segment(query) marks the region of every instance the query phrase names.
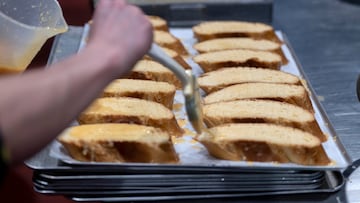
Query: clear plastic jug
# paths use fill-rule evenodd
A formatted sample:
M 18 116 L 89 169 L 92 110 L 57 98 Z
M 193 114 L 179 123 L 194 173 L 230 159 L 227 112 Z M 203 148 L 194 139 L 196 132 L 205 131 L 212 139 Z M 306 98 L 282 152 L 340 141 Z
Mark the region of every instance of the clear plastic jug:
M 56 0 L 0 0 L 0 74 L 17 73 L 24 71 L 46 41 L 49 38 L 55 35 L 66 31 L 68 27 L 64 19 L 61 8 Z

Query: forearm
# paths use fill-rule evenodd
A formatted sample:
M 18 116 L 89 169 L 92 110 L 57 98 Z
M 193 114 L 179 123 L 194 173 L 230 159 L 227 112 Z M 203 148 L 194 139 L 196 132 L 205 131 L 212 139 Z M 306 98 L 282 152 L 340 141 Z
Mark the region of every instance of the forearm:
M 31 155 L 50 141 L 75 119 L 78 114 L 86 108 L 93 99 L 97 97 L 104 87 L 113 79 L 118 77 L 109 71 L 104 71 L 104 67 L 108 65 L 108 58 L 104 57 L 98 58 L 95 49 L 88 49 L 78 55 L 57 64 L 51 68 L 44 71 L 38 71 L 13 77 L 10 77 L 0 80 L 0 113 L 0 123 L 4 138 L 5 144 L 10 151 L 11 159 L 15 162 L 22 160 Z

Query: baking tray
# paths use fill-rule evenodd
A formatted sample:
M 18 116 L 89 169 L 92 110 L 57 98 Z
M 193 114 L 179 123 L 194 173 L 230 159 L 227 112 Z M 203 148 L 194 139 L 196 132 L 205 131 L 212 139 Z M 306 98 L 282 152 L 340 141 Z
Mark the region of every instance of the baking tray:
M 128 197 L 133 196 L 139 197 L 144 195 L 149 196 L 163 195 L 166 194 L 171 196 L 179 194 L 189 195 L 190 194 L 211 194 L 215 193 L 227 195 L 232 193 L 237 194 L 241 193 L 244 195 L 256 192 L 277 192 L 281 191 L 290 193 L 294 190 L 299 191 L 314 191 L 331 192 L 337 190 L 343 185 L 343 181 L 336 181 L 334 182 L 330 176 L 340 176 L 334 180 L 341 180 L 341 172 L 324 172 L 321 177 L 312 181 L 298 181 L 285 182 L 269 182 L 258 179 L 253 182 L 234 181 L 237 184 L 229 184 L 225 182 L 201 182 L 190 182 L 186 184 L 181 184 L 181 181 L 167 184 L 160 182 L 163 184 L 158 184 L 159 179 L 156 181 L 147 182 L 143 185 L 138 185 L 128 184 L 125 179 L 119 180 L 118 184 L 107 184 L 111 181 L 105 181 L 102 179 L 94 180 L 94 184 L 81 184 L 80 180 L 59 184 L 51 184 L 43 180 L 35 179 L 34 184 L 36 190 L 41 193 L 48 194 L 77 195 L 83 195 L 88 197 L 92 197 L 102 195 L 113 196 L 124 195 Z M 104 184 L 98 184 L 98 181 L 103 181 Z M 35 176 L 41 175 L 40 173 Z
M 121 167 L 168 167 L 173 168 L 180 167 L 202 167 L 221 168 L 226 167 L 277 170 L 341 170 L 345 168 L 351 163 L 350 159 L 332 126 L 315 93 L 311 87 L 311 84 L 308 84 L 311 93 L 310 97 L 314 107 L 315 113 L 315 117 L 322 130 L 328 137 L 328 141 L 323 144 L 325 150 L 332 161 L 332 164 L 325 166 L 308 166 L 289 163 L 274 163 L 234 161 L 221 160 L 211 157 L 204 146 L 193 140 L 191 136 L 195 134 L 191 126 L 186 117 L 182 92 L 178 90 L 175 97 L 175 105 L 179 104 L 182 108 L 176 108 L 174 112 L 177 119 L 185 123 L 184 127 L 187 134 L 175 142 L 175 148 L 180 157 L 180 164 L 155 164 L 151 163 L 147 164 L 141 163 L 111 163 L 89 162 L 81 162 L 71 158 L 61 144 L 54 140 L 50 147 L 50 156 L 54 157 L 66 165 L 73 166 L 114 166 Z M 287 65 L 282 66 L 281 70 L 301 77 L 308 81 L 286 37 L 280 30 L 275 33 L 285 42 L 282 48 L 289 61 Z M 192 46 L 196 41 L 190 28 L 170 28 L 170 32 L 180 39 L 191 55 L 196 55 L 197 53 Z M 86 45 L 86 40 L 89 30 L 89 26 L 85 25 L 82 37 L 79 46 L 79 50 Z M 189 58 L 185 59 L 193 69 L 195 75 L 200 75 L 202 72 L 201 68 Z
M 273 191 L 251 192 L 226 192 L 218 193 L 220 192 L 192 193 L 178 194 L 165 192 L 158 194 L 147 195 L 137 194 L 131 195 L 127 194 L 119 195 L 98 195 L 90 196 L 87 194 L 82 195 L 80 194 L 68 195 L 68 197 L 76 201 L 90 201 L 113 202 L 126 202 L 130 201 L 134 202 L 143 201 L 149 202 L 150 201 L 162 201 L 167 200 L 171 201 L 182 200 L 193 200 L 220 199 L 231 198 L 242 198 L 236 200 L 242 200 L 245 198 L 249 198 L 254 197 L 257 201 L 262 200 L 268 200 L 271 196 L 275 196 L 282 195 L 282 197 L 287 195 L 291 198 L 295 197 L 290 195 L 297 195 L 297 197 L 301 196 L 303 200 L 308 194 L 316 194 L 318 195 L 332 193 L 338 191 L 342 187 L 344 183 L 342 175 L 340 172 L 334 172 L 326 171 L 326 180 L 321 187 L 315 189 L 293 190 Z M 57 192 L 59 191 L 44 190 L 39 192 Z M 309 200 L 314 202 L 314 196 L 309 196 Z M 36 190 L 40 188 L 35 188 Z M 46 193 L 51 194 L 53 193 Z

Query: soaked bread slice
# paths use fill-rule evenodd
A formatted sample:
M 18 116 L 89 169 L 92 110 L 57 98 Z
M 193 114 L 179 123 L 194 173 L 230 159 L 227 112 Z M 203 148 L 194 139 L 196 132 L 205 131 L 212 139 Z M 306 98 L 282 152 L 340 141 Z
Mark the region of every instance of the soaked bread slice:
M 262 23 L 249 22 L 241 21 L 206 21 L 208 22 L 203 22 L 193 27 L 192 29 L 196 38 L 200 41 L 203 41 L 216 38 L 239 37 L 249 37 L 255 39 L 265 39 L 273 41 L 278 43 L 282 43 L 276 35 L 272 26 Z
M 87 125 L 74 126 L 67 129 L 56 139 L 63 145 L 71 157 L 79 161 L 112 162 L 134 162 L 157 163 L 174 163 L 178 162 L 178 156 L 175 151 L 169 134 L 157 128 L 147 126 L 132 124 L 91 124 Z
M 205 53 L 197 55 L 193 59 L 195 63 L 199 64 L 204 72 L 208 72 L 212 71 L 226 67 L 247 66 L 254 67 L 272 69 L 279 70 L 281 66 L 282 61 L 281 57 L 277 54 L 271 52 L 246 50 L 239 49 L 237 50 L 228 50 L 212 52 Z
M 209 72 L 204 74 L 198 79 L 199 85 L 206 93 L 210 93 L 224 88 L 231 85 L 238 84 L 255 82 L 270 83 L 290 84 L 297 85 L 301 85 L 302 83 L 300 79 L 296 76 L 288 73 L 276 70 L 265 69 L 249 67 L 235 67 L 231 68 L 225 68 L 215 71 Z
M 327 140 L 327 138 L 322 132 L 315 118 L 313 113 L 300 107 L 287 103 L 277 101 L 263 100 L 235 100 L 237 101 L 221 102 L 205 105 L 204 105 L 203 109 L 204 121 L 208 127 L 212 127 L 228 123 L 269 123 L 292 127 L 297 128 L 310 133 L 317 137 L 323 142 Z
M 158 16 L 150 15 L 147 16 L 149 20 L 152 25 L 153 29 L 156 30 L 169 31 L 168 24 L 167 26 L 167 21 L 164 19 Z
M 194 48 L 200 53 L 204 53 L 218 51 L 227 50 L 242 49 L 263 51 L 267 51 L 275 53 L 281 56 L 282 60 L 282 64 L 286 64 L 289 62 L 288 61 L 281 48 L 281 44 L 279 44 L 269 40 L 260 39 L 258 40 L 250 38 L 237 38 L 233 37 L 235 38 L 222 38 L 209 40 L 198 43 L 194 45 Z
M 150 126 L 157 127 L 165 131 L 177 136 L 181 136 L 183 133 L 183 131 L 178 124 L 172 111 L 161 104 L 154 102 L 141 99 L 124 97 L 108 97 L 106 98 L 99 98 L 94 101 L 84 112 L 82 112 L 78 118 L 78 122 L 81 124 L 110 123 L 132 123 Z
M 167 68 L 161 64 L 155 61 L 147 60 L 140 60 L 134 67 L 131 72 L 128 78 L 133 79 L 152 80 L 154 81 L 167 82 L 174 85 L 177 89 L 181 89 L 182 87 L 180 80 L 176 77 L 174 73 Z
M 164 47 L 161 47 L 166 54 L 167 54 L 183 67 L 185 69 L 192 69 L 188 63 L 186 62 L 184 58 L 175 51 Z M 145 54 L 144 59 L 150 60 L 153 60 L 150 56 L 146 55 Z
M 181 55 L 187 56 L 189 54 L 185 48 L 182 43 L 179 39 L 169 32 L 157 30 L 155 30 L 153 34 L 154 34 L 154 42 L 160 46 L 165 47 L 171 49 L 175 51 Z
M 271 124 L 250 123 L 228 124 L 211 128 L 209 129 L 213 136 L 207 134 L 203 134 L 197 138 L 207 149 L 211 155 L 220 159 L 233 160 L 266 162 L 293 163 L 305 165 L 328 165 L 330 161 L 318 138 L 307 132 L 298 129 Z
M 233 85 L 212 93 L 204 97 L 204 104 L 208 104 L 227 101 L 231 101 L 247 99 L 255 99 L 274 100 L 288 103 L 293 104 L 308 110 L 311 112 L 314 112 L 311 101 L 308 94 L 306 89 L 302 86 L 298 85 L 283 84 L 261 83 L 246 83 Z
M 172 109 L 172 107 L 176 90 L 175 86 L 165 82 L 161 82 L 146 80 L 124 79 L 117 79 L 110 83 L 103 91 L 101 97 L 130 97 L 148 100 L 160 103 L 167 107 L 167 108 Z

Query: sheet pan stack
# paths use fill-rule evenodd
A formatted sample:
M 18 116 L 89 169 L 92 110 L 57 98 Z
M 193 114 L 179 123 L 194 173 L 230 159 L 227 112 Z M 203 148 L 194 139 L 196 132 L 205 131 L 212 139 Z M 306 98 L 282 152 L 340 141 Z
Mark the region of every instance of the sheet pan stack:
M 172 200 L 197 199 L 238 197 L 251 197 L 255 196 L 260 199 L 270 195 L 289 194 L 324 193 L 331 193 L 336 191 L 341 188 L 344 183 L 340 172 L 308 171 L 282 170 L 265 170 L 230 168 L 189 167 L 167 166 L 129 165 L 128 166 L 100 165 L 94 164 L 82 165 L 69 165 L 60 163 L 55 169 L 35 170 L 33 178 L 34 189 L 38 192 L 43 194 L 52 195 L 57 194 L 64 195 L 76 201 L 102 201 L 106 202 Z

